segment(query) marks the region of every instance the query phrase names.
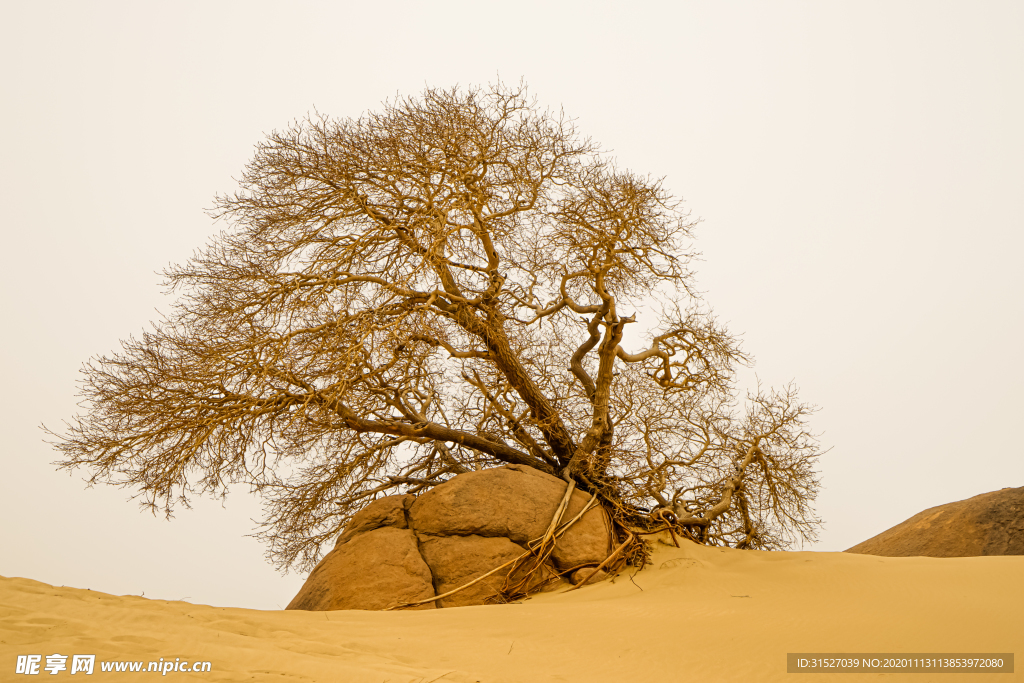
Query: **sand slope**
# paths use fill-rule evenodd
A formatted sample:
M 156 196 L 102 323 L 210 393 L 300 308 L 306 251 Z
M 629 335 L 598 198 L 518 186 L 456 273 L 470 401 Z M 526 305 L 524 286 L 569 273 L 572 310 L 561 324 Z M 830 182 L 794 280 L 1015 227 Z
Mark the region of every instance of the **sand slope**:
M 259 611 L 114 596 L 72 588 L 59 588 L 22 578 L 0 578 L 0 680 L 33 679 L 12 676 L 17 654 L 96 654 L 98 660 L 146 660 L 182 658 L 212 661 L 213 671 L 205 674 L 169 673 L 166 680 L 251 681 L 455 682 L 598 681 L 770 681 L 795 678 L 800 681 L 931 680 L 928 674 L 786 674 L 786 652 L 1014 652 L 1024 656 L 1024 557 L 894 558 L 838 553 L 791 552 L 775 553 L 708 548 L 688 543 L 681 549 L 658 544 L 653 567 L 569 594 L 545 594 L 518 605 L 472 607 L 403 613 Z M 154 675 L 97 672 L 90 680 L 155 680 Z M 978 674 L 941 674 L 941 681 L 977 680 Z M 984 680 L 1024 679 L 1019 673 Z

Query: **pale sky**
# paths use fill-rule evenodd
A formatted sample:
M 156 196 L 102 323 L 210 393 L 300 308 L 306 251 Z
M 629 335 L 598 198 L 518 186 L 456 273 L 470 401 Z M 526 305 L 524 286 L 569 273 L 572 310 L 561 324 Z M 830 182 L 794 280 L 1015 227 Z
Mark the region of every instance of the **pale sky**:
M 795 381 L 803 399 L 823 407 L 811 422 L 829 451 L 819 462 L 823 486 L 816 508 L 827 525 L 811 551 L 843 550 L 933 506 L 1024 483 L 1020 427 L 1024 422 L 1024 267 L 1024 4 L 1017 2 L 837 2 L 571 3 L 273 3 L 269 2 L 7 2 L 0 22 L 1 128 L 7 136 L 0 158 L 5 263 L 0 275 L 4 331 L 0 343 L 4 390 L 0 395 L 4 476 L 0 480 L 0 574 L 107 592 L 274 610 L 287 604 L 305 577 L 275 573 L 252 533 L 260 506 L 241 486 L 225 502 L 200 500 L 170 521 L 141 512 L 126 489 L 84 487 L 84 473 L 57 472 L 39 424 L 57 428 L 75 413 L 78 372 L 84 360 L 113 351 L 169 308 L 158 271 L 185 260 L 220 229 L 205 213 L 215 194 L 230 191 L 263 135 L 315 109 L 331 116 L 357 116 L 387 99 L 439 87 L 525 80 L 542 105 L 563 109 L 626 168 L 660 177 L 703 221 L 697 233 L 699 283 L 709 303 L 756 358 L 756 375 L 769 386 Z

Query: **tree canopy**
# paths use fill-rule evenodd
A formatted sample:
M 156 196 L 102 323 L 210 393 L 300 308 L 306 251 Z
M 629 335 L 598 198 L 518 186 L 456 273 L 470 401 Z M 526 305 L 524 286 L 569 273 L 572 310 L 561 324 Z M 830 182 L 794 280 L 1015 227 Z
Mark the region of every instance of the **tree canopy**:
M 695 222 L 660 181 L 619 169 L 561 113 L 539 109 L 522 88 L 427 89 L 420 97 L 399 99 L 357 119 L 310 116 L 262 141 L 233 195 L 218 197 L 213 214 L 230 226 L 187 263 L 165 271 L 169 289 L 178 295 L 170 315 L 117 352 L 86 363 L 82 388 L 84 410 L 56 437 L 63 468 L 87 467 L 92 479 L 133 488 L 146 504 L 167 510 L 197 494 L 224 493 L 231 484 L 248 484 L 263 495 L 267 512 L 262 534 L 277 565 L 311 567 L 324 543 L 361 507 L 379 495 L 422 491 L 462 472 L 513 462 L 563 477 L 596 494 L 621 524 L 647 529 L 664 523 L 705 543 L 772 549 L 814 535 L 817 443 L 805 424 L 812 407 L 800 402 L 792 386 L 737 396 L 736 370 L 751 361 L 694 289 L 690 243 Z M 636 346 L 623 340 L 630 324 L 647 332 Z

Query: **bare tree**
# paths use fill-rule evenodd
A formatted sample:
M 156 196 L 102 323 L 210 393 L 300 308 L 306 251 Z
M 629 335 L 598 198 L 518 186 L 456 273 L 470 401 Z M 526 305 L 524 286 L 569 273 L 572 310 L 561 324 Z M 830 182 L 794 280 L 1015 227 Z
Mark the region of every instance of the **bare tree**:
M 798 402 L 794 388 L 755 392 L 743 403 L 735 397 L 734 370 L 750 361 L 694 291 L 687 243 L 695 223 L 658 181 L 618 169 L 561 114 L 539 110 L 523 89 L 498 85 L 485 89 L 428 90 L 419 98 L 401 99 L 357 120 L 310 117 L 260 143 L 235 195 L 218 197 L 214 214 L 231 225 L 187 264 L 166 271 L 169 289 L 179 294 L 171 316 L 114 354 L 84 366 L 84 412 L 56 436 L 64 468 L 88 467 L 92 479 L 134 488 L 145 504 L 167 510 L 198 493 L 222 493 L 232 483 L 246 483 L 262 493 L 268 510 L 262 533 L 278 566 L 310 567 L 321 547 L 369 499 L 398 492 L 419 492 L 467 470 L 517 462 L 571 480 L 599 497 L 623 528 L 639 531 L 668 527 L 702 542 L 771 549 L 814 535 L 817 443 L 804 426 L 811 407 Z M 638 310 L 646 313 L 649 335 L 638 349 L 622 342 Z

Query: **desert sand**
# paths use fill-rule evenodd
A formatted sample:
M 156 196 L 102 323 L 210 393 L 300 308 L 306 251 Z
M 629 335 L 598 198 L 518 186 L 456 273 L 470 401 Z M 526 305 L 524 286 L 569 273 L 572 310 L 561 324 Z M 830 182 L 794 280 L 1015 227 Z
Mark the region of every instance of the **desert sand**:
M 681 549 L 657 542 L 653 564 L 634 575 L 632 570 L 608 581 L 570 593 L 542 594 L 519 604 L 402 612 L 297 612 L 223 608 L 55 587 L 24 578 L 0 578 L 0 680 L 32 680 L 13 675 L 17 655 L 46 654 L 96 654 L 97 661 L 175 659 L 212 662 L 210 673 L 169 673 L 166 680 L 251 681 L 343 681 L 378 683 L 585 681 L 797 681 L 935 680 L 930 674 L 786 674 L 787 652 L 1007 652 L 1024 653 L 1024 556 L 947 558 L 893 557 L 817 552 L 762 552 L 703 547 L 684 541 Z M 102 673 L 97 665 L 94 680 L 153 680 L 154 674 Z M 982 680 L 1024 679 L 1019 662 L 1016 674 L 982 674 Z M 941 681 L 978 680 L 979 674 L 940 674 Z

